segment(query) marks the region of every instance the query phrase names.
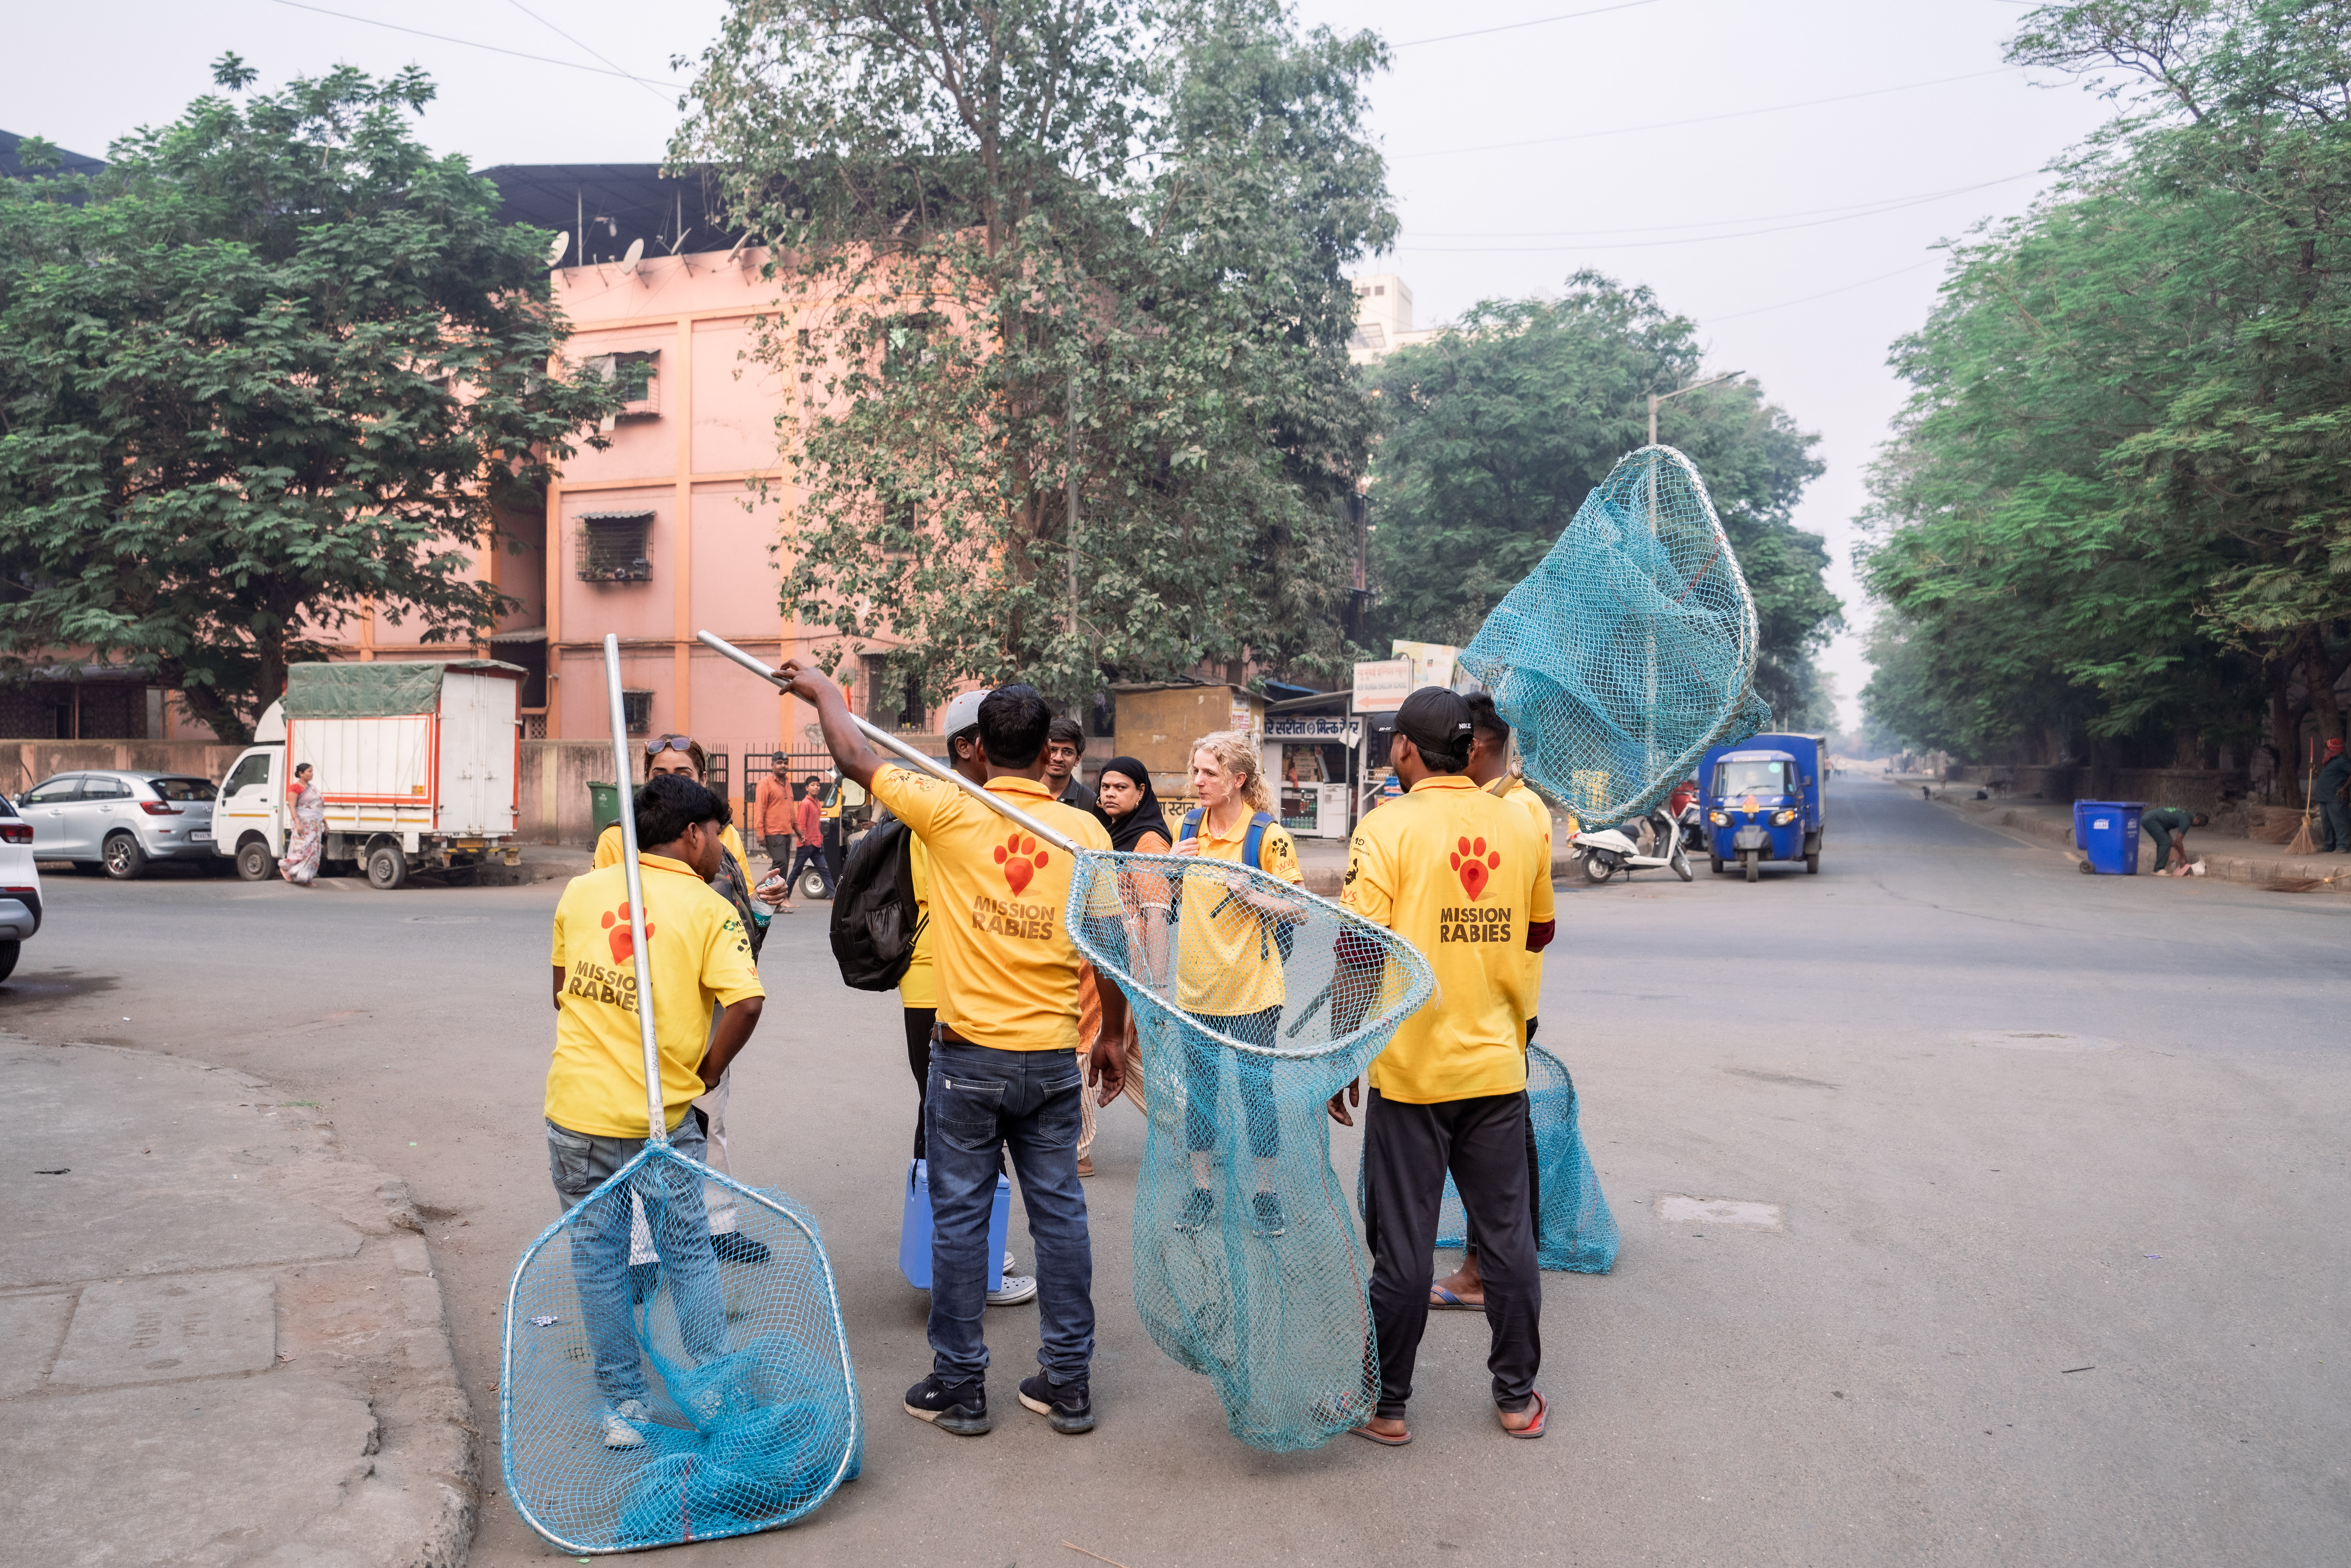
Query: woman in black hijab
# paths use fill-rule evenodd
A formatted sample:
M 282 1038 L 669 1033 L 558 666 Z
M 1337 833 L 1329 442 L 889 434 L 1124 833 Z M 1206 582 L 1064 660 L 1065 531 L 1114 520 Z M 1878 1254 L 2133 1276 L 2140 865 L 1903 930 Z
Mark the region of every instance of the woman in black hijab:
M 1106 763 L 1097 786 L 1100 809 L 1110 824 L 1113 848 L 1121 852 L 1156 854 L 1167 853 L 1171 846 L 1165 817 L 1144 767 L 1134 758 L 1121 756 Z

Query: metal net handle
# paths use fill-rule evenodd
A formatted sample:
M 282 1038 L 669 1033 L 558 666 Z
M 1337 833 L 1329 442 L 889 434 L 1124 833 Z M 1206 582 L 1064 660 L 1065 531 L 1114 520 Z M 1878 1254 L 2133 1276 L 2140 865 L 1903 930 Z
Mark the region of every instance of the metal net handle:
M 852 721 L 865 737 L 927 774 L 960 789 L 1040 838 L 1074 857 L 1093 852 L 1084 850 L 1068 837 L 997 795 L 975 784 L 900 739 L 852 715 Z M 765 679 L 773 681 L 776 670 L 708 631 L 697 632 L 699 642 Z
M 618 814 L 622 838 L 622 865 L 624 871 L 648 1106 L 648 1141 L 655 1145 L 668 1145 L 664 1100 L 656 1040 L 637 831 L 632 803 L 626 803 Z M 617 634 L 608 633 L 604 639 L 604 660 L 607 680 L 611 730 L 617 779 L 624 792 L 633 771 L 630 753 Z

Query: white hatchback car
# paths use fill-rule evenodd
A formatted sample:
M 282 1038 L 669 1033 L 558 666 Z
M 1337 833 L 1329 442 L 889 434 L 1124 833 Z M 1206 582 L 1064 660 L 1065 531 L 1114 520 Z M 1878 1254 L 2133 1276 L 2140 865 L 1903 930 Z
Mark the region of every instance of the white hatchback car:
M 40 879 L 34 861 L 33 829 L 4 798 L 0 798 L 0 979 L 5 979 L 18 961 L 21 944 L 37 932 L 44 917 Z

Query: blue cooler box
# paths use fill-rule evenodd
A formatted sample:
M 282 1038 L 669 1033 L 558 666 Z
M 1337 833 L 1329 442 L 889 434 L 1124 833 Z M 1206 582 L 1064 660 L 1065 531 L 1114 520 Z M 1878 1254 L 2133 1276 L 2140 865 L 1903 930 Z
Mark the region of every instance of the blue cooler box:
M 912 1286 L 925 1291 L 931 1288 L 933 1219 L 927 1180 L 927 1161 L 919 1159 L 910 1162 L 903 1213 L 899 1261 L 902 1272 Z M 987 1288 L 991 1291 L 1001 1289 L 1003 1259 L 1007 1242 L 1011 1186 L 1008 1176 L 999 1173 L 990 1215 L 988 1251 L 989 1268 Z
M 2143 802 L 2078 800 L 2074 803 L 2074 831 L 2076 845 L 2084 851 L 2089 871 L 2102 874 L 2136 875 Z

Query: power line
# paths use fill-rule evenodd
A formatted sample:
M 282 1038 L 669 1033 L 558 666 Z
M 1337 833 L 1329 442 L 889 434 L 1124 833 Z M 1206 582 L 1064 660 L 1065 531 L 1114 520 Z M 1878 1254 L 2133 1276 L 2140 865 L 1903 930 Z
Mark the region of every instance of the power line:
M 1624 0 L 1619 4 L 1499 26 L 1397 43 L 1390 47 L 1397 49 L 1524 28 L 1655 4 L 1658 0 Z
M 273 0 L 273 3 L 340 19 L 486 51 L 596 74 L 616 77 L 656 87 L 668 85 L 620 69 L 590 66 L 411 27 L 307 4 L 302 0 Z
M 1835 103 L 2012 72 L 2021 68 L 2004 67 L 1957 76 L 1930 79 L 1846 94 L 1669 121 L 1612 128 L 1505 143 L 1489 144 L 1392 155 L 1390 162 L 1518 149 L 1716 122 L 1825 104 Z
M 628 73 L 615 62 L 570 35 L 521 4 L 521 0 L 508 0 L 517 10 L 612 69 L 617 74 L 626 76 L 662 101 L 668 102 L 667 97 L 649 83 Z
M 1861 211 L 1847 211 L 1839 215 L 1727 233 L 1639 241 L 1515 246 L 1435 246 L 1405 244 L 1394 246 L 1395 250 L 1443 254 L 1498 254 L 1647 248 L 1740 239 L 1826 225 L 1876 215 L 1944 199 L 1955 195 L 2033 177 L 2034 171 L 1955 190 L 1882 203 Z
M 1873 284 L 1914 272 L 1934 264 L 1934 257 L 1927 260 L 1834 288 L 1768 306 L 1720 316 L 1708 318 L 1696 324 L 1702 326 L 1712 326 L 1721 322 L 1784 308 L 1844 293 Z

